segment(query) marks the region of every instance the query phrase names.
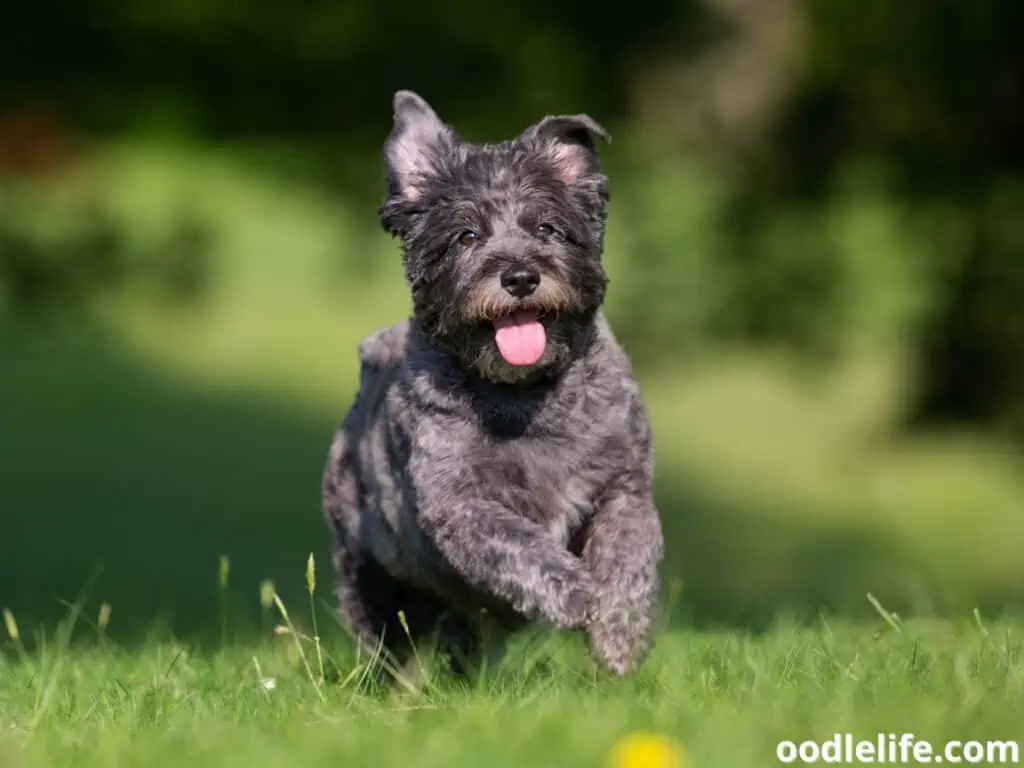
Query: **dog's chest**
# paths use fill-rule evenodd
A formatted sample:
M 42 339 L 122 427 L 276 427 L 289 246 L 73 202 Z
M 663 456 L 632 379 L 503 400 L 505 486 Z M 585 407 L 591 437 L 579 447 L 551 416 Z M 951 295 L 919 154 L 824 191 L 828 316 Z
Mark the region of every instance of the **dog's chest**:
M 585 442 L 517 441 L 494 450 L 491 479 L 503 492 L 499 494 L 512 509 L 546 528 L 555 540 L 565 546 L 580 526 L 589 518 L 602 484 L 602 473 L 595 471 Z

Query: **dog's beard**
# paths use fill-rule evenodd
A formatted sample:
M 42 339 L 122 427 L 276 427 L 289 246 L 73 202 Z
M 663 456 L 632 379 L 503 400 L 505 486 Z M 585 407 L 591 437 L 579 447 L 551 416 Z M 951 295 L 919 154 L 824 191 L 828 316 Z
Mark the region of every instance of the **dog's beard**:
M 475 285 L 455 307 L 440 329 L 451 347 L 467 367 L 486 380 L 508 384 L 523 383 L 564 362 L 571 356 L 572 338 L 577 326 L 586 322 L 586 318 L 592 316 L 578 292 L 565 282 L 546 275 L 534 293 L 522 299 L 511 296 L 490 280 Z
M 495 281 L 488 281 L 478 284 L 470 290 L 462 306 L 461 313 L 466 319 L 476 321 L 493 321 L 520 311 L 534 312 L 539 316 L 562 312 L 578 311 L 583 308 L 583 303 L 577 292 L 562 280 L 545 276 L 533 294 L 522 299 L 517 299 L 500 288 Z

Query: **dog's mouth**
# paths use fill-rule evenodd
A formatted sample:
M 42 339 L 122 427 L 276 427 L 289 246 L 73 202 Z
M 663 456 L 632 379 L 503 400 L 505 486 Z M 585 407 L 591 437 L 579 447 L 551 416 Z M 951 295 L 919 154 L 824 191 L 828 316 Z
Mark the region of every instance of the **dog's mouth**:
M 547 342 L 546 331 L 536 311 L 524 309 L 500 316 L 493 321 L 495 340 L 499 353 L 506 362 L 515 366 L 530 366 L 536 364 L 543 356 Z

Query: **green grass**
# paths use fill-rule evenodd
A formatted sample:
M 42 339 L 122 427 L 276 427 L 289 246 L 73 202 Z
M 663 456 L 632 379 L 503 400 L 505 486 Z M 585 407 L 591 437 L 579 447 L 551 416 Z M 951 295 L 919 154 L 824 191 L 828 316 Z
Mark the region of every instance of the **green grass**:
M 308 641 L 303 649 L 309 668 L 298 657 L 294 637 L 285 634 L 248 647 L 201 652 L 182 644 L 155 639 L 131 650 L 98 639 L 88 647 L 70 651 L 57 643 L 28 662 L 16 664 L 13 652 L 0 657 L 0 754 L 4 766 L 285 766 L 289 765 L 544 766 L 603 766 L 616 739 L 639 729 L 668 735 L 684 744 L 693 766 L 734 768 L 774 766 L 776 745 L 783 740 L 823 742 L 839 732 L 874 741 L 878 734 L 910 733 L 939 747 L 947 740 L 1008 740 L 1024 736 L 1024 625 L 1013 623 L 886 622 L 880 617 L 871 623 L 820 622 L 808 627 L 777 625 L 765 633 L 671 631 L 662 635 L 648 664 L 634 680 L 616 683 L 595 673 L 578 638 L 534 636 L 516 644 L 503 664 L 472 684 L 456 683 L 427 659 L 431 672 L 423 689 L 413 693 L 376 684 L 367 675 L 368 659 L 355 657 L 348 643 L 331 638 L 323 649 L 328 681 L 321 687 L 316 653 Z
M 0 766 L 191 765 L 597 765 L 619 735 L 648 727 L 679 737 L 700 766 L 772 766 L 776 740 L 909 731 L 927 738 L 1008 738 L 1021 732 L 1023 622 L 1013 614 L 1024 593 L 1024 483 L 1019 456 L 973 434 L 902 436 L 892 430 L 905 382 L 899 346 L 873 342 L 830 373 L 810 373 L 780 354 L 724 352 L 696 359 L 673 349 L 660 366 L 639 371 L 657 437 L 657 496 L 668 538 L 665 583 L 682 589 L 649 665 L 635 682 L 599 680 L 575 638 L 526 639 L 479 690 L 463 691 L 442 676 L 422 695 L 398 697 L 367 685 L 319 594 L 315 610 L 332 671 L 321 698 L 288 636 L 274 636 L 259 598 L 262 581 L 272 579 L 302 633 L 312 630 L 302 569 L 310 553 L 326 564 L 327 536 L 319 511 L 320 474 L 329 441 L 356 384 L 354 345 L 364 334 L 403 315 L 407 306 L 396 249 L 372 222 L 374 201 L 357 208 L 229 160 L 180 150 L 123 147 L 100 157 L 92 179 L 141 240 L 154 235 L 180 204 L 209 218 L 217 227 L 216 269 L 208 303 L 193 313 L 159 306 L 143 295 L 125 295 L 102 305 L 93 321 L 59 331 L 11 326 L 0 331 L 0 605 L 14 612 L 28 656 L 7 642 L 0 656 Z M 644 286 L 629 283 L 629 244 L 648 241 L 612 212 L 610 312 Z M 886 223 L 858 208 L 845 224 L 850 244 L 866 226 L 874 248 L 885 249 Z M 56 629 L 71 604 L 82 606 L 74 643 L 64 643 Z M 909 619 L 894 631 L 866 598 L 868 591 Z M 700 190 L 688 189 L 687 226 L 700 226 Z M 91 628 L 103 603 L 112 609 L 103 636 Z M 230 557 L 229 586 L 218 587 L 218 561 Z

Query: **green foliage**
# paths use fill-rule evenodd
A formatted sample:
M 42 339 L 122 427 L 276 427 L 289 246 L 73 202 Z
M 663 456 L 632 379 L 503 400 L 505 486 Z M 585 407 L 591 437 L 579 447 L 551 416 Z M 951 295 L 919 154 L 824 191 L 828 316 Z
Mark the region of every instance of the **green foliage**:
M 213 234 L 206 223 L 191 216 L 181 216 L 160 237 L 139 242 L 102 200 L 89 193 L 68 192 L 64 185 L 25 183 L 8 185 L 0 195 L 0 313 L 50 319 L 56 316 L 77 315 L 96 298 L 140 286 L 157 300 L 186 305 L 201 301 L 207 284 Z
M 996 0 L 974 3 L 912 1 L 896 4 L 878 0 L 855 4 L 829 0 L 807 4 L 807 60 L 789 106 L 741 189 L 752 190 L 772 220 L 794 199 L 818 204 L 834 179 L 853 160 L 867 156 L 886 169 L 887 189 L 902 198 L 909 222 L 927 220 L 914 234 L 931 246 L 917 269 L 934 293 L 930 314 L 919 325 L 903 329 L 917 351 L 916 385 L 911 410 L 915 422 L 954 420 L 1019 431 L 1024 390 L 1020 373 L 1024 360 L 1024 267 L 1013 205 L 1005 204 L 1024 177 L 1024 159 L 1019 138 L 1024 116 L 1020 94 L 1021 51 L 1016 32 L 1024 22 L 1021 4 Z M 794 295 L 808 295 L 796 281 Z M 952 229 L 961 236 L 944 237 Z
M 689 354 L 723 342 L 790 347 L 816 357 L 835 356 L 864 331 L 914 347 L 916 390 L 909 409 L 915 423 L 952 418 L 998 429 L 1019 429 L 1022 395 L 1021 272 L 1013 205 L 991 203 L 1024 177 L 1019 35 L 1024 6 L 1014 0 L 959 2 L 865 0 L 750 4 L 645 0 L 625 14 L 580 2 L 514 4 L 481 14 L 458 0 L 434 7 L 403 0 L 383 6 L 363 0 L 312 3 L 300 13 L 278 1 L 250 8 L 225 0 L 162 4 L 106 0 L 99 7 L 68 3 L 21 9 L 18 36 L 0 49 L 0 89 L 14 107 L 37 105 L 70 131 L 108 137 L 142 130 L 231 146 L 255 141 L 252 161 L 289 179 L 328 185 L 365 211 L 380 198 L 380 144 L 388 126 L 388 101 L 395 88 L 417 88 L 471 140 L 502 139 L 546 112 L 589 111 L 640 152 L 607 151 L 616 169 L 616 206 L 634 224 L 612 240 L 622 264 L 613 308 L 639 359 L 652 366 L 670 349 Z M 110 223 L 98 218 L 75 242 L 43 247 L 4 223 L 0 273 L 16 302 L 61 302 L 121 279 L 123 258 Z M 864 258 L 842 189 L 851 168 L 877 168 L 859 200 L 886 206 L 887 251 Z M 376 250 L 344 261 L 346 275 L 374 275 Z M 0 168 L 22 149 L 6 147 L 0 114 Z M 270 145 L 288 162 L 267 161 Z
M 1024 228 L 1019 212 L 1024 201 L 1023 185 L 1016 183 L 998 187 L 968 210 L 970 226 L 967 243 L 941 283 L 941 305 L 930 323 L 920 335 L 919 354 L 922 381 L 919 398 L 911 418 L 925 421 L 937 414 L 963 422 L 988 424 L 1019 439 L 1024 438 Z

